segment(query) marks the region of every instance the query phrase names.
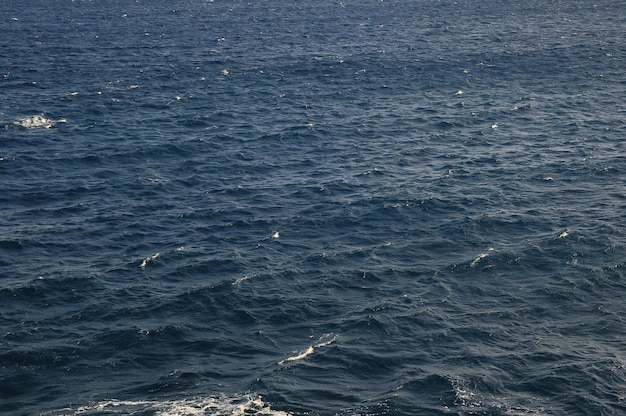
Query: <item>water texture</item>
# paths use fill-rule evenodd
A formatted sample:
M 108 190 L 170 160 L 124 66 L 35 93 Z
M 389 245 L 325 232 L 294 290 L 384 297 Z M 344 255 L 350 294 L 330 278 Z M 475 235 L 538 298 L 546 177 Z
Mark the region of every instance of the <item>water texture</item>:
M 177 415 L 620 415 L 626 413 L 626 279 L 626 145 L 626 9 L 615 1 L 347 1 L 41 1 L 0 3 L 0 413 L 8 415 Z

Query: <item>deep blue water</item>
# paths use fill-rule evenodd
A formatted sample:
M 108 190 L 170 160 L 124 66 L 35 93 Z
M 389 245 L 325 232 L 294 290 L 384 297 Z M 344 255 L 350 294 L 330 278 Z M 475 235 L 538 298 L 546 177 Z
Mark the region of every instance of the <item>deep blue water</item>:
M 626 415 L 626 129 L 626 9 L 620 1 L 321 0 L 215 1 L 52 1 L 0 2 L 0 412 L 4 415 L 408 415 Z

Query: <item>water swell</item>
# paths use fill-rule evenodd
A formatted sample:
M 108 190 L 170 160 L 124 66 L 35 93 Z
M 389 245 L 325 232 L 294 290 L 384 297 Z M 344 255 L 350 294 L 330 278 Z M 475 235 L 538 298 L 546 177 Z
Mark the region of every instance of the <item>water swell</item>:
M 209 414 L 308 415 L 445 414 L 519 415 L 619 413 L 624 410 L 623 309 L 623 154 L 620 100 L 621 37 L 615 31 L 622 18 L 616 4 L 571 2 L 541 8 L 524 1 L 502 7 L 431 2 L 359 3 L 282 3 L 198 2 L 146 8 L 144 4 L 75 4 L 59 16 L 57 8 L 26 6 L 0 22 L 10 63 L 0 78 L 2 225 L 0 229 L 0 370 L 7 381 L 0 388 L 3 410 L 19 415 Z

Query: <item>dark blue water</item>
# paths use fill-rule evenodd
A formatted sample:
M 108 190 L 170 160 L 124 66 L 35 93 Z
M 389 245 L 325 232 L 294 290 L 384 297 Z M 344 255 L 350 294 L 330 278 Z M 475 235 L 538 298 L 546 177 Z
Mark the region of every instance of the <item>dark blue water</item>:
M 626 10 L 619 1 L 437 1 L 433 0 L 213 1 L 3 1 L 0 6 L 0 411 L 5 415 L 626 415 L 626 105 Z

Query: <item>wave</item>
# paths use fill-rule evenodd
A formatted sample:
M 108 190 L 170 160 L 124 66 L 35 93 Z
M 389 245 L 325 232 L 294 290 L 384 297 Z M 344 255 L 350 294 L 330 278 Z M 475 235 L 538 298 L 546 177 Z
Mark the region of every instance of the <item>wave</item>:
M 58 123 L 66 123 L 67 121 L 64 117 L 56 120 L 47 118 L 42 114 L 25 117 L 18 119 L 13 122 L 13 126 L 21 128 L 32 129 L 44 128 L 47 129 L 51 128 Z
M 224 416 L 247 415 L 270 416 L 288 416 L 292 414 L 279 410 L 272 409 L 270 405 L 264 401 L 261 396 L 249 395 L 234 397 L 219 395 L 220 396 L 199 397 L 165 400 L 152 399 L 148 400 L 105 400 L 82 406 L 60 409 L 42 413 L 42 416 L 70 416 L 74 415 L 89 416 L 96 415 L 100 416 L 111 415 L 131 415 L 148 414 L 156 416 L 186 416 L 203 415 Z
M 522 394 L 518 394 L 513 404 L 510 398 L 498 392 L 498 386 L 491 384 L 495 382 L 486 379 L 470 377 L 471 381 L 462 378 L 454 377 L 449 377 L 454 393 L 454 397 L 452 403 L 448 403 L 443 407 L 447 411 L 454 409 L 459 410 L 462 414 L 527 416 L 534 415 L 546 415 L 552 413 L 538 403 L 542 402 L 538 398 L 531 396 L 526 397 Z M 491 393 L 484 392 L 483 389 L 490 389 Z
M 153 255 L 146 257 L 142 262 L 139 267 L 141 268 L 145 268 L 148 263 L 149 262 L 150 262 L 157 259 L 160 255 L 158 252 Z
M 330 334 L 326 334 L 320 338 L 316 344 L 310 346 L 303 351 L 295 355 L 286 358 L 278 362 L 279 365 L 283 365 L 292 362 L 299 361 L 313 354 L 316 349 L 324 347 L 329 345 L 333 343 L 337 339 L 337 335 L 331 336 Z

